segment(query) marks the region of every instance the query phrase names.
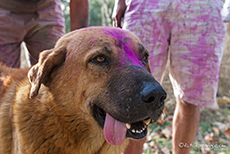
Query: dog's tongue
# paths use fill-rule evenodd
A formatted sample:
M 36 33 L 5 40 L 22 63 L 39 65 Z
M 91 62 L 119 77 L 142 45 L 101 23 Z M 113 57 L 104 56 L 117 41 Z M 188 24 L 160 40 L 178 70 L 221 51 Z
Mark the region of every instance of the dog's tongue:
M 104 123 L 104 128 L 103 133 L 104 131 L 104 136 L 107 142 L 110 144 L 119 146 L 120 145 L 124 142 L 126 135 L 127 130 L 126 125 L 125 123 L 120 122 L 116 120 L 107 113 L 106 112 L 105 125 Z

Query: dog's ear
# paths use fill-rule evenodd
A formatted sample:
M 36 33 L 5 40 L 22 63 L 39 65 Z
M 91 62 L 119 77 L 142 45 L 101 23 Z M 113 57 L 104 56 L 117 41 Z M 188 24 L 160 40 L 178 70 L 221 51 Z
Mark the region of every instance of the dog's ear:
M 28 77 L 31 84 L 30 94 L 29 97 L 32 98 L 38 95 L 38 92 L 41 85 L 41 83 L 45 83 L 52 71 L 54 67 L 61 65 L 65 60 L 66 56 L 66 48 L 64 47 L 58 47 L 60 48 L 55 48 L 50 50 L 46 50 L 40 53 L 38 63 L 31 68 L 28 73 Z

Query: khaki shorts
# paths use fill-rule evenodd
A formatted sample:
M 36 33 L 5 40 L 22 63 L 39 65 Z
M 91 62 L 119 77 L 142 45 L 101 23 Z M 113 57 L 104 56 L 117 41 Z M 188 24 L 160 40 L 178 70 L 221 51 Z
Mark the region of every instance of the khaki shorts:
M 124 18 L 124 24 L 123 28 L 134 32 L 142 41 L 150 53 L 150 65 L 153 76 L 160 82 L 162 82 L 163 76 L 168 58 L 169 54 L 170 66 L 170 79 L 173 86 L 175 96 L 189 103 L 196 105 L 208 107 L 217 107 L 216 96 L 218 84 L 219 69 L 223 53 L 225 33 L 226 27 L 222 21 L 220 12 L 222 8 L 223 2 L 219 0 L 194 0 L 190 1 L 178 0 L 126 0 L 127 8 Z
M 13 67 L 20 67 L 20 45 L 22 41 L 25 41 L 27 47 L 29 51 L 30 55 L 31 64 L 33 65 L 37 62 L 39 53 L 44 50 L 52 48 L 57 40 L 65 33 L 64 17 L 61 8 L 61 3 L 59 0 L 55 0 L 50 2 L 48 6 L 44 8 L 35 12 L 29 13 L 21 12 L 23 13 L 11 11 L 4 8 L 0 8 L 0 61 L 8 66 Z

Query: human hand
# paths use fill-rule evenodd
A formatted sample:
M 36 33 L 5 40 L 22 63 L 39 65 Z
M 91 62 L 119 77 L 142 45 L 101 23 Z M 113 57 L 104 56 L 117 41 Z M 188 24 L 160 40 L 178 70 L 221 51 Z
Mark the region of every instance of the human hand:
M 124 16 L 126 9 L 127 6 L 126 5 L 125 0 L 115 0 L 115 3 L 112 16 L 113 21 L 113 25 L 114 27 L 118 27 L 122 28 L 121 23 L 122 19 Z
M 222 19 L 224 22 L 230 22 L 230 0 L 225 0 L 225 2 L 221 11 Z

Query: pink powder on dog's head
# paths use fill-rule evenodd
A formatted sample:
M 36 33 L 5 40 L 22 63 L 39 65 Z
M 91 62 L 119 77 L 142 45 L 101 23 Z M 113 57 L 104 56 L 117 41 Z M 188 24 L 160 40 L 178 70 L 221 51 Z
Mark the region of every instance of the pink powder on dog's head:
M 127 59 L 127 58 L 135 65 L 139 66 L 143 66 L 142 62 L 139 60 L 137 60 L 141 57 L 137 57 L 140 55 L 135 54 L 136 49 L 134 43 L 138 43 L 136 42 L 134 42 L 127 33 L 124 33 L 123 30 L 119 29 L 111 29 L 113 30 L 105 28 L 104 30 L 110 35 L 118 41 L 115 43 L 115 47 L 116 46 L 122 49 L 122 50 L 125 54 L 125 56 L 123 60 Z

